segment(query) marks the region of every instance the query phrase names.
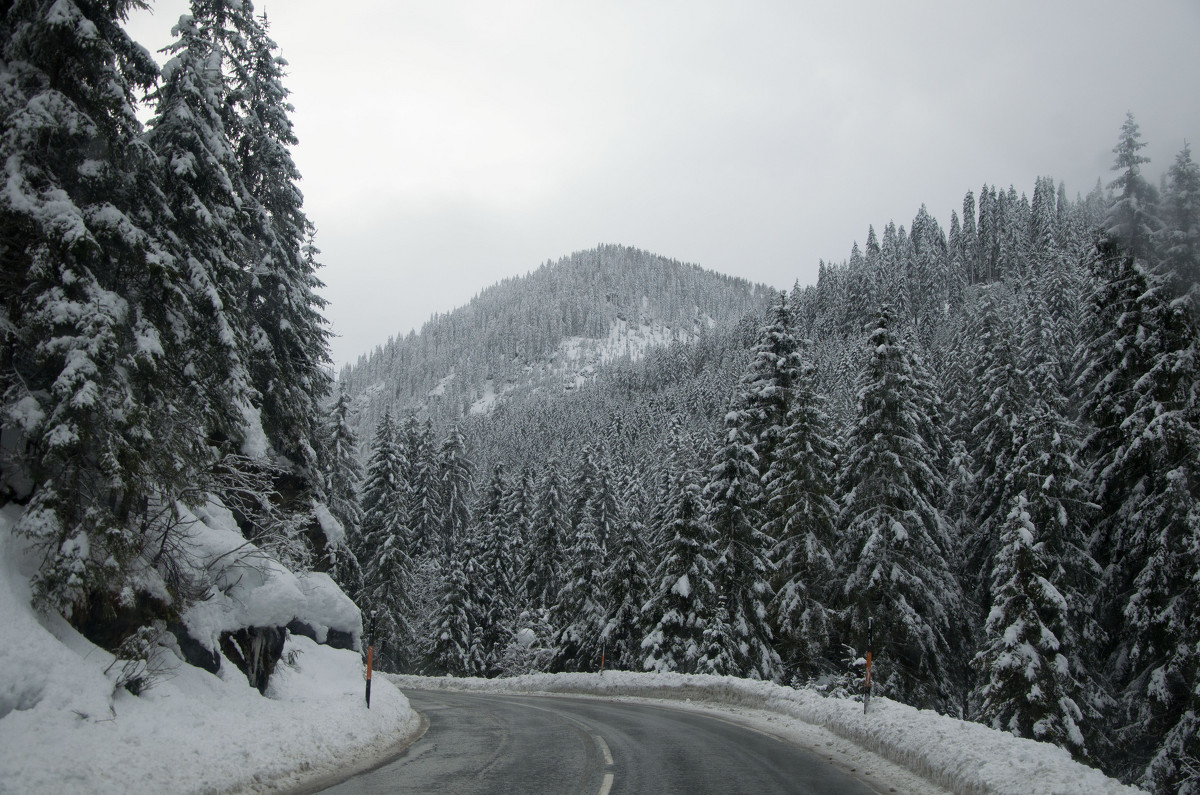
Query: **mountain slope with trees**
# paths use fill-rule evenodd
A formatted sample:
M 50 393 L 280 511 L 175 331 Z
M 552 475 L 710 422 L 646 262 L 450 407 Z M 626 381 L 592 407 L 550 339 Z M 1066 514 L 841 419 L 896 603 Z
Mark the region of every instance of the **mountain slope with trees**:
M 553 370 L 555 335 L 509 360 L 510 370 L 478 368 L 463 384 L 514 377 L 512 368 L 555 374 L 511 389 L 486 412 L 471 412 L 471 390 L 448 403 L 447 361 L 434 355 L 402 389 L 379 387 L 385 352 L 440 350 L 480 307 L 431 323 L 443 341 L 396 341 L 342 374 L 360 409 L 386 405 L 422 418 L 434 436 L 460 434 L 477 473 L 471 517 L 414 543 L 428 608 L 395 643 L 420 651 L 411 671 L 450 671 L 443 649 L 458 649 L 454 669 L 489 675 L 599 667 L 729 673 L 845 693 L 859 692 L 868 621 L 874 624 L 875 688 L 890 697 L 1061 745 L 1077 757 L 1157 792 L 1197 792 L 1197 642 L 1195 631 L 1200 406 L 1197 402 L 1197 168 L 1185 147 L 1157 189 L 1143 177 L 1138 127 L 1130 116 L 1119 135 L 1112 182 L 1072 200 L 1051 178 L 1037 179 L 1032 197 L 986 185 L 967 195 L 945 230 L 923 206 L 908 229 L 890 222 L 842 263 L 822 263 L 817 284 L 778 294 L 736 323 L 684 335 L 634 356 L 598 362 L 584 384 Z M 483 592 L 459 585 L 464 555 L 504 561 L 522 575 Z M 576 267 L 637 285 L 638 263 L 607 247 L 563 261 Z M 605 323 L 631 322 L 627 309 L 610 311 L 603 291 L 560 332 L 605 335 Z M 433 484 L 420 511 L 446 516 L 453 469 L 425 444 Z M 483 296 L 519 308 L 507 323 L 519 328 L 526 281 Z M 453 557 L 439 555 L 434 537 L 459 539 Z M 693 308 L 659 317 L 696 324 Z M 370 544 L 358 545 L 360 560 L 377 555 Z

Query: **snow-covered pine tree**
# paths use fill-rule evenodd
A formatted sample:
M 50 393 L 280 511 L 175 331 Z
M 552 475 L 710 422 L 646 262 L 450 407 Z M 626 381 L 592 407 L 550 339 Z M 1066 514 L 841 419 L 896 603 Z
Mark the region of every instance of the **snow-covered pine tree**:
M 568 518 L 569 525 L 573 534 L 583 524 L 588 515 L 588 509 L 594 498 L 597 487 L 598 474 L 595 454 L 592 449 L 588 448 L 583 451 L 570 483 Z
M 705 654 L 705 632 L 716 616 L 720 598 L 715 581 L 718 552 L 716 535 L 705 521 L 698 472 L 684 469 L 677 477 L 665 525 L 668 539 L 661 560 L 653 575 L 651 592 L 644 611 L 649 630 L 642 642 L 643 669 L 663 672 L 700 673 L 724 672 L 715 670 Z
M 607 464 L 597 465 L 594 492 L 585 509 L 586 515 L 585 521 L 589 522 L 601 552 L 601 565 L 607 567 L 612 549 L 620 544 L 620 537 L 625 520 L 622 505 L 618 500 L 613 474 Z
M 1068 603 L 1048 577 L 1049 569 L 1023 493 L 1017 495 L 1005 520 L 991 570 L 993 602 L 985 627 L 987 641 L 974 660 L 984 677 L 980 693 L 980 719 L 998 729 L 1066 747 L 1077 757 L 1087 757 L 1081 724 L 1083 715 L 1078 703 L 1081 688 L 1075 680 L 1060 640 L 1067 632 Z
M 157 164 L 141 138 L 133 94 L 152 85 L 158 73 L 150 54 L 129 39 L 121 25 L 133 2 L 98 4 L 48 0 L 10 5 L 0 21 L 0 71 L 6 75 L 0 106 L 0 156 L 7 165 L 6 189 L 0 197 L 3 296 L 0 300 L 0 419 L 6 436 L 0 494 L 29 502 L 17 531 L 34 538 L 46 555 L 34 583 L 37 602 L 62 612 L 86 632 L 88 616 L 131 609 L 145 579 L 145 563 L 134 563 L 152 541 L 165 542 L 177 500 L 200 499 L 194 490 L 212 459 L 206 432 L 231 421 L 235 408 L 216 390 L 192 390 L 201 374 L 187 369 L 190 355 L 220 357 L 221 347 L 204 336 L 187 263 L 169 243 L 173 219 L 157 186 Z M 186 584 L 167 576 L 170 597 L 186 599 Z
M 643 610 L 650 595 L 650 575 L 647 569 L 648 552 L 645 540 L 645 528 L 639 521 L 623 522 L 618 536 L 613 539 L 614 548 L 609 552 L 610 564 L 603 577 L 606 594 L 605 602 L 609 605 L 607 622 L 601 634 L 601 643 L 606 655 L 606 668 L 640 671 L 642 659 L 641 645 L 647 629 Z
M 1047 578 L 1065 599 L 1065 623 L 1058 635 L 1062 654 L 1070 663 L 1070 674 L 1080 688 L 1072 697 L 1084 715 L 1080 725 L 1090 755 L 1095 759 L 1104 749 L 1105 737 L 1102 728 L 1102 712 L 1106 701 L 1097 673 L 1096 642 L 1103 634 L 1094 620 L 1092 606 L 1100 571 L 1087 549 L 1086 529 L 1094 512 L 1083 479 L 1085 474 L 1077 459 L 1081 436 L 1078 425 L 1067 417 L 1071 409 L 1063 391 L 1062 370 L 1057 357 L 1054 323 L 1035 284 L 1025 290 L 1024 329 L 1020 353 L 1031 396 L 1020 420 L 1019 444 L 1009 476 L 1014 488 L 1026 501 L 1024 507 L 1036 529 Z
M 535 486 L 532 470 L 525 468 L 506 494 L 501 507 L 504 542 L 500 549 L 502 560 L 508 576 L 510 608 L 517 613 L 527 610 L 530 602 L 526 589 L 525 573 L 527 569 L 531 537 L 532 513 L 535 501 Z
M 477 607 L 472 600 L 473 590 L 468 567 L 472 550 L 466 538 L 456 538 L 450 548 L 445 565 L 443 585 L 440 602 L 433 620 L 435 635 L 432 641 L 427 666 L 432 673 L 455 676 L 475 676 L 484 674 L 486 663 L 476 636 Z
M 467 455 L 465 439 L 460 428 L 455 425 L 440 446 L 437 455 L 437 491 L 439 498 L 439 520 L 443 549 L 447 549 L 453 538 L 463 538 L 470 523 L 470 504 L 472 497 L 472 464 Z
M 413 562 L 410 555 L 411 540 L 405 505 L 405 483 L 401 480 L 404 464 L 396 439 L 396 430 L 389 411 L 385 413 L 377 428 L 372 446 L 362 493 L 363 514 L 360 549 L 355 551 L 363 570 L 363 586 L 356 601 L 367 615 L 372 616 L 380 648 L 381 664 L 396 670 L 407 670 L 414 662 L 414 638 L 411 622 L 413 607 L 410 597 L 413 575 Z
M 410 525 L 413 535 L 413 558 L 435 558 L 445 552 L 442 541 L 443 523 L 441 484 L 440 473 L 434 441 L 432 422 L 428 419 L 422 424 L 411 416 L 404 426 L 403 445 L 407 462 L 406 474 L 409 490 L 408 511 Z
M 787 414 L 793 403 L 793 387 L 802 366 L 799 344 L 793 332 L 791 311 L 788 306 L 786 293 L 782 292 L 769 310 L 757 344 L 752 349 L 750 362 L 738 385 L 735 409 L 741 414 L 740 422 L 753 440 L 756 467 L 760 481 L 764 479 L 774 461 L 787 424 Z M 771 516 L 768 505 L 760 505 L 764 518 Z
M 961 623 L 965 605 L 962 592 L 951 568 L 956 552 L 947 521 L 938 507 L 945 500 L 946 488 L 932 446 L 919 429 L 939 427 L 930 417 L 923 415 L 920 394 L 930 388 L 917 382 L 913 356 L 900 340 L 891 308 L 884 306 L 868 342 L 869 360 L 860 378 L 858 423 L 850 430 L 842 476 L 843 507 L 841 521 L 840 563 L 845 573 L 844 598 L 848 604 L 848 630 L 853 643 L 865 642 L 868 618 L 874 618 L 878 685 L 881 692 L 915 705 L 952 712 L 960 710 L 965 683 L 963 651 L 966 641 Z
M 303 197 L 298 186 L 300 175 L 288 149 L 298 143 L 290 117 L 289 91 L 283 85 L 285 61 L 278 55 L 278 47 L 269 37 L 266 17 L 255 18 L 250 0 L 218 0 L 227 19 L 238 19 L 237 28 L 228 37 L 234 88 L 230 111 L 236 114 L 233 141 L 244 188 L 253 201 L 253 224 L 249 229 L 251 252 L 246 310 L 250 318 L 251 349 L 247 360 L 252 381 L 262 398 L 263 427 L 274 449 L 289 459 L 308 480 L 313 478 L 317 464 L 311 442 L 320 402 L 330 390 L 328 328 L 321 311 L 327 303 L 316 292 L 322 285 L 316 275 L 315 247 L 311 243 L 313 228 L 303 209 Z
M 555 653 L 551 666 L 552 671 L 598 671 L 602 652 L 602 634 L 608 618 L 603 574 L 603 552 L 595 536 L 596 525 L 589 514 L 574 531 L 563 568 L 557 602 L 551 606 L 552 625 L 556 628 Z
M 985 287 L 975 316 L 976 322 L 966 335 L 975 343 L 969 359 L 973 362 L 964 390 L 966 437 L 966 453 L 976 466 L 972 476 L 974 502 L 969 508 L 971 515 L 971 534 L 965 539 L 968 577 L 978 580 L 971 591 L 981 606 L 990 604 L 990 559 L 999 544 L 999 526 L 1005 521 L 1006 509 L 1015 493 L 1010 476 L 1018 444 L 1020 420 L 1029 397 L 1029 389 L 1018 353 L 1019 337 L 1012 319 L 1018 304 L 1004 282 Z
M 551 460 L 542 476 L 532 513 L 527 560 L 524 571 L 524 590 L 529 604 L 536 608 L 552 608 L 557 602 L 565 565 L 564 559 L 566 538 L 568 528 L 565 505 L 557 464 Z
M 763 500 L 757 457 L 747 420 L 738 409 L 743 404 L 744 396 L 735 393 L 726 423 L 724 444 L 715 454 L 703 495 L 706 506 L 706 520 L 716 534 L 719 554 L 715 562 L 715 582 L 728 618 L 729 635 L 721 640 L 730 668 L 719 672 L 773 681 L 781 672 L 781 662 L 774 648 L 767 607 L 773 596 L 770 584 L 772 573 L 769 555 L 772 540 L 758 527 L 758 512 Z
M 1149 162 L 1149 158 L 1139 153 L 1147 145 L 1141 138 L 1140 131 L 1132 113 L 1127 113 L 1118 143 L 1112 151 L 1116 156 L 1113 168 L 1119 174 L 1107 187 L 1118 190 L 1119 194 L 1109 209 L 1104 225 L 1107 237 L 1120 241 L 1124 251 L 1131 259 L 1145 261 L 1151 255 L 1153 238 L 1160 225 L 1156 213 L 1157 193 L 1152 185 L 1141 175 L 1141 166 Z
M 1196 748 L 1195 691 L 1200 681 L 1200 635 L 1192 618 L 1200 607 L 1195 571 L 1200 570 L 1200 554 L 1195 541 L 1200 512 L 1200 415 L 1197 325 L 1178 281 L 1161 271 L 1145 239 L 1157 225 L 1147 201 L 1148 186 L 1139 187 L 1140 143 L 1131 117 L 1123 128 L 1115 165 L 1124 197 L 1110 210 L 1094 261 L 1095 293 L 1089 307 L 1088 350 L 1090 367 L 1084 372 L 1085 414 L 1095 426 L 1083 449 L 1089 456 L 1095 499 L 1101 510 L 1092 550 L 1105 570 L 1099 605 L 1103 622 L 1119 622 L 1124 630 L 1108 644 L 1110 683 L 1118 695 L 1124 732 L 1122 771 L 1158 792 L 1178 791 L 1189 778 L 1187 753 Z
M 264 458 L 268 451 L 260 410 L 262 396 L 251 382 L 247 359 L 251 342 L 244 308 L 248 282 L 245 266 L 252 258 L 252 244 L 245 231 L 252 225 L 253 203 L 247 195 L 227 127 L 225 115 L 228 90 L 221 67 L 222 10 L 218 1 L 196 4 L 196 15 L 181 17 L 173 32 L 180 38 L 166 50 L 173 56 L 163 69 L 163 81 L 153 96 L 156 108 L 145 138 L 161 162 L 160 185 L 173 216 L 172 235 L 178 261 L 183 264 L 198 311 L 196 348 L 186 359 L 197 400 L 202 404 L 216 394 L 219 404 L 234 407 L 231 418 L 220 417 L 211 432 L 241 445 L 241 451 L 251 458 Z
M 350 399 L 344 391 L 340 391 L 327 420 L 323 458 L 324 490 L 329 511 L 345 530 L 341 545 L 334 545 L 328 552 L 331 575 L 348 594 L 355 594 L 361 587 L 362 570 L 353 550 L 362 549 L 362 526 L 363 514 L 359 499 L 359 488 L 364 476 L 360 462 L 357 436 L 350 423 Z
M 944 320 L 949 300 L 949 275 L 947 243 L 945 234 L 923 203 L 912 223 L 911 240 L 911 259 L 908 277 L 912 316 L 917 334 L 924 345 L 928 345 Z
M 837 579 L 833 553 L 839 507 L 834 500 L 838 449 L 829 432 L 824 398 L 814 387 L 814 366 L 805 360 L 799 368 L 792 385 L 792 402 L 773 462 L 765 480 L 771 523 L 764 529 L 776 541 L 772 554 L 778 586 L 771 608 L 778 647 L 787 679 L 801 679 L 815 675 L 830 663 L 830 632 L 840 596 L 830 588 Z
M 1186 295 L 1193 315 L 1193 322 L 1200 323 L 1200 166 L 1192 158 L 1189 146 L 1185 145 L 1168 171 L 1168 182 L 1161 209 L 1163 223 L 1155 239 L 1159 262 L 1159 270 L 1170 283 L 1172 292 L 1177 295 Z
M 507 638 L 502 637 L 503 628 L 520 612 L 514 596 L 516 570 L 511 565 L 510 540 L 504 511 L 509 489 L 500 464 L 493 467 L 493 474 L 476 506 L 470 531 L 475 540 L 473 545 L 477 550 L 479 559 L 470 564 L 468 575 L 474 570 L 472 583 L 478 608 L 479 631 L 476 639 L 487 662 L 485 670 L 493 670 Z

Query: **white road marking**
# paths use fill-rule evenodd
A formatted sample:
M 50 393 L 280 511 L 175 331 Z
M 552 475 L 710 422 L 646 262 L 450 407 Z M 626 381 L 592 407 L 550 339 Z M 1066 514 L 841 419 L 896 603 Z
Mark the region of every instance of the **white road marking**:
M 595 738 L 600 747 L 603 754 L 606 766 L 612 766 L 614 763 L 609 747 L 601 735 L 594 735 Z
M 606 773 L 599 791 L 599 795 L 609 795 L 614 779 L 613 773 Z

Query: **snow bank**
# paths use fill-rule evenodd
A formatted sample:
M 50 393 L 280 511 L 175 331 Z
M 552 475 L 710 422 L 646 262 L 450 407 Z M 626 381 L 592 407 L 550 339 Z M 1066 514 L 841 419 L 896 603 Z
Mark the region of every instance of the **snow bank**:
M 160 682 L 137 697 L 115 685 L 114 656 L 87 641 L 58 616 L 37 614 L 30 606 L 30 578 L 39 563 L 23 539 L 11 535 L 20 510 L 9 505 L 0 510 L 0 792 L 54 792 L 125 793 L 136 790 L 169 792 L 270 791 L 296 786 L 381 755 L 418 731 L 419 720 L 400 691 L 377 679 L 369 711 L 363 701 L 362 659 L 357 652 L 333 649 L 303 637 L 291 636 L 263 698 L 234 664 L 223 659 L 220 676 L 183 663 L 169 648 L 159 649 Z M 256 614 L 276 611 L 283 602 L 304 609 L 316 604 L 314 623 L 352 624 L 347 608 L 320 575 L 296 576 L 282 567 L 264 566 L 260 560 L 246 563 L 244 590 L 226 589 L 252 602 L 239 607 Z M 214 509 L 203 529 L 196 528 L 197 552 L 212 553 L 235 541 L 221 525 L 220 511 Z M 263 595 L 265 606 L 252 603 Z M 279 614 L 292 616 L 291 606 Z
M 534 674 L 505 679 L 407 677 L 391 675 L 387 678 L 402 688 L 438 688 L 495 692 L 563 693 L 669 699 L 684 699 L 765 710 L 794 718 L 825 728 L 956 793 L 1020 795 L 1118 795 L 1140 792 L 1073 760 L 1067 752 L 1053 745 L 1018 738 L 976 723 L 955 719 L 881 698 L 872 698 L 870 714 L 864 715 L 861 702 L 823 696 L 814 692 L 740 678 L 697 675 L 614 672 L 599 674 Z
M 361 614 L 357 607 L 326 574 L 314 573 L 295 574 L 243 538 L 229 510 L 216 503 L 209 503 L 193 515 L 181 508 L 185 518 L 183 530 L 189 555 L 195 568 L 207 570 L 215 586 L 211 594 L 185 611 L 181 617 L 190 635 L 210 650 L 217 651 L 220 634 L 246 627 L 286 626 L 295 618 L 314 628 L 317 641 L 324 642 L 331 628 L 351 637 L 356 648 L 362 631 Z

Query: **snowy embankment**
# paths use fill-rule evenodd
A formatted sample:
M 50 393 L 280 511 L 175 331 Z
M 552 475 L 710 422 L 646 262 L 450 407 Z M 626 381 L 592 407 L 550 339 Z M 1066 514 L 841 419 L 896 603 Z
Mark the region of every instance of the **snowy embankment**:
M 68 792 L 100 793 L 270 791 L 301 785 L 339 770 L 370 763 L 416 733 L 420 721 L 397 688 L 377 681 L 370 711 L 364 705 L 361 657 L 356 651 L 333 649 L 302 636 L 288 636 L 282 660 L 271 677 L 264 696 L 250 685 L 245 674 L 222 656 L 218 675 L 184 663 L 173 650 L 163 648 L 157 660 L 157 683 L 136 697 L 116 683 L 122 666 L 111 654 L 88 641 L 59 616 L 37 613 L 30 605 L 30 580 L 38 561 L 10 531 L 20 513 L 13 505 L 0 510 L 0 792 Z M 262 583 L 271 598 L 263 601 L 278 607 L 284 570 Z M 254 605 L 254 592 L 241 593 L 243 608 Z M 200 536 L 218 536 L 221 529 L 205 526 Z M 202 617 L 197 623 L 216 623 L 216 616 Z
M 438 688 L 507 693 L 551 693 L 684 700 L 764 710 L 820 726 L 914 772 L 928 780 L 957 793 L 1031 795 L 1047 794 L 1112 795 L 1140 792 L 1072 760 L 1067 752 L 1053 745 L 1022 739 L 978 724 L 907 706 L 884 698 L 872 699 L 870 713 L 864 716 L 862 703 L 759 681 L 717 676 L 620 672 L 614 671 L 601 674 L 532 674 L 508 679 L 387 677 L 401 688 L 427 689 Z

